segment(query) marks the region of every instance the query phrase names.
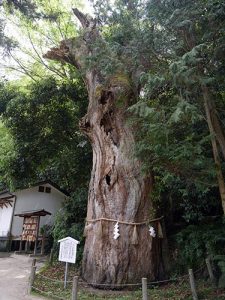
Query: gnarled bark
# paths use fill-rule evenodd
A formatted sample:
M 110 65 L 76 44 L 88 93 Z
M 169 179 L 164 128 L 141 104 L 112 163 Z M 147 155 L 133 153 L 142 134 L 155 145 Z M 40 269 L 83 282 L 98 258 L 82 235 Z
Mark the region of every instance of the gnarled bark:
M 74 12 L 85 29 L 84 38 L 63 41 L 60 47 L 51 49 L 44 57 L 69 62 L 86 74 L 84 78 L 88 90 L 89 102 L 87 113 L 80 123 L 80 128 L 90 139 L 93 150 L 93 166 L 89 190 L 87 219 L 91 225 L 88 228 L 83 258 L 83 277 L 89 282 L 95 284 L 107 283 L 114 284 L 140 282 L 142 277 L 147 277 L 152 280 L 162 277 L 163 272 L 162 267 L 160 242 L 158 238 L 153 239 L 150 235 L 146 224 L 137 226 L 138 244 L 132 244 L 133 225 L 119 224 L 120 230 L 120 236 L 116 241 L 113 237 L 114 222 L 108 221 L 92 221 L 101 218 L 105 218 L 134 223 L 148 220 L 154 215 L 151 201 L 152 181 L 151 176 L 146 176 L 141 173 L 141 163 L 135 158 L 134 151 L 135 142 L 134 137 L 135 128 L 128 125 L 127 107 L 134 94 L 131 88 L 123 82 L 112 80 L 106 85 L 101 76 L 98 68 L 85 69 L 84 62 L 84 57 L 92 54 L 90 46 L 99 36 L 95 21 L 87 17 L 75 8 Z M 118 104 L 122 96 L 123 106 Z

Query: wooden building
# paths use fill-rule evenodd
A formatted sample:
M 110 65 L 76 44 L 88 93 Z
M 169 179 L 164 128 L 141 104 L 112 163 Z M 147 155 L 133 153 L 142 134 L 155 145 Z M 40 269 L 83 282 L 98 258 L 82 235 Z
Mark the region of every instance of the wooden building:
M 25 219 L 29 217 L 36 221 L 38 218 L 33 213 L 42 211 L 47 212 L 41 215 L 38 226 L 39 230 L 45 225 L 53 225 L 55 213 L 62 207 L 62 203 L 69 194 L 49 180 L 47 181 L 40 182 L 30 187 L 26 187 L 23 189 L 17 190 L 13 192 L 7 191 L 0 192 L 0 251 L 10 250 L 13 244 L 14 249 L 19 248 L 21 238 L 25 241 L 24 223 Z M 31 239 L 31 235 L 27 235 L 27 240 Z M 37 235 L 39 235 L 38 231 Z

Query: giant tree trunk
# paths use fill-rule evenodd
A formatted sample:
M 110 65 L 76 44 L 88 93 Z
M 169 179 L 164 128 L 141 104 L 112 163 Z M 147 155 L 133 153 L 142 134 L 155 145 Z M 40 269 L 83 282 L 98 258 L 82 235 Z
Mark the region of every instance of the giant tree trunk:
M 151 177 L 141 174 L 141 163 L 135 158 L 134 149 L 135 142 L 134 138 L 135 128 L 127 123 L 128 116 L 127 111 L 128 103 L 134 95 L 132 88 L 126 85 L 126 80 L 109 80 L 107 84 L 103 80 L 97 67 L 90 69 L 84 69 L 83 56 L 92 55 L 90 44 L 95 42 L 100 37 L 94 21 L 75 9 L 74 12 L 85 29 L 85 39 L 70 40 L 62 42 L 61 46 L 48 52 L 44 57 L 70 62 L 85 74 L 84 79 L 88 90 L 89 104 L 87 113 L 80 123 L 80 128 L 90 139 L 93 150 L 93 166 L 89 190 L 87 219 L 88 227 L 83 258 L 83 276 L 89 283 L 98 284 L 104 283 L 115 284 L 140 282 L 142 277 L 147 277 L 153 281 L 162 275 L 162 268 L 160 239 L 150 237 L 148 225 L 144 224 L 136 226 L 138 241 L 134 242 L 132 238 L 135 228 L 134 224 L 121 224 L 120 222 L 140 223 L 150 220 L 154 215 L 151 199 L 152 183 Z M 113 230 L 117 220 L 119 223 L 120 235 L 118 239 L 113 239 Z M 96 220 L 104 217 L 110 220 Z
M 85 117 L 85 126 L 92 143 L 93 151 L 93 167 L 91 177 L 88 205 L 87 219 L 92 225 L 88 232 L 85 245 L 83 261 L 83 271 L 84 277 L 88 282 L 99 283 L 105 282 L 110 283 L 135 282 L 140 282 L 141 277 L 146 276 L 154 279 L 159 270 L 159 254 L 156 248 L 156 244 L 150 236 L 146 225 L 137 226 L 138 240 L 138 245 L 132 245 L 132 236 L 134 229 L 134 225 L 119 224 L 120 230 L 120 237 L 116 240 L 113 239 L 113 230 L 116 222 L 106 221 L 91 221 L 100 218 L 106 218 L 120 221 L 135 222 L 142 222 L 149 219 L 152 208 L 150 199 L 150 195 L 152 188 L 152 183 L 151 178 L 141 175 L 140 170 L 140 164 L 134 157 L 133 149 L 134 145 L 133 129 L 126 124 L 126 114 L 124 109 L 117 108 L 115 104 L 117 99 L 115 93 L 112 88 L 103 92 L 104 98 L 94 96 L 90 99 L 90 103 L 87 115 Z M 96 85 L 92 86 L 93 91 L 92 95 L 95 95 Z M 97 233 L 102 229 L 102 235 Z

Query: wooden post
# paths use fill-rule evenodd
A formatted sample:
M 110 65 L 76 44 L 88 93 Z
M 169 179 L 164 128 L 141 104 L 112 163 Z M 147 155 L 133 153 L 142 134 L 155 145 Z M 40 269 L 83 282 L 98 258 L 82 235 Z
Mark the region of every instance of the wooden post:
M 25 246 L 25 252 L 28 252 L 28 241 L 26 239 Z
M 29 254 L 30 250 L 31 242 L 29 240 L 27 243 L 27 251 Z
M 41 255 L 44 255 L 45 239 L 45 235 L 43 232 L 42 238 L 41 251 Z
M 72 291 L 72 300 L 76 300 L 78 299 L 77 294 L 78 296 L 78 281 L 79 277 L 78 276 L 74 276 L 73 280 Z
M 40 216 L 38 216 L 37 224 L 37 228 L 35 242 L 34 251 L 34 255 L 37 255 L 37 251 L 38 239 L 39 232 L 40 220 Z
M 206 258 L 205 262 L 206 261 L 207 268 L 211 282 L 213 283 L 211 284 L 215 284 L 216 283 L 216 279 L 213 273 L 212 267 L 211 263 L 210 258 Z
M 52 265 L 53 263 L 53 248 L 51 248 L 49 259 L 49 264 Z
M 29 280 L 28 291 L 29 295 L 31 293 L 35 278 L 36 268 L 37 267 L 33 265 L 33 261 L 32 260 L 32 264 L 30 276 Z
M 189 269 L 189 277 L 191 288 L 193 300 L 198 300 L 197 292 L 196 289 L 194 276 L 193 271 L 192 269 Z
M 64 289 L 66 289 L 67 285 L 68 270 L 68 264 L 70 263 L 66 262 L 65 269 L 64 283 Z
M 36 259 L 35 257 L 32 261 L 32 266 L 36 266 Z
M 147 287 L 147 278 L 142 278 L 142 299 L 144 300 L 148 300 Z
M 21 238 L 19 246 L 19 252 L 22 252 L 22 242 L 23 242 Z

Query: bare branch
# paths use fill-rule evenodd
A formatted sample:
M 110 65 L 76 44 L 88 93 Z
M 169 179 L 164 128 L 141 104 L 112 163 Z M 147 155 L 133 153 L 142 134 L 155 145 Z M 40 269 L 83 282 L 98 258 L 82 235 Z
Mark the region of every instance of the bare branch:
M 10 54 L 10 55 L 14 61 L 18 64 L 25 74 L 29 76 L 32 80 L 36 81 L 34 77 L 33 77 L 29 71 L 19 60 L 20 59 L 18 59 L 12 55 L 11 51 Z
M 80 66 L 78 62 L 76 61 L 75 56 L 70 53 L 70 49 L 69 44 L 72 44 L 73 40 L 74 39 L 68 39 L 70 40 L 63 41 L 61 42 L 59 47 L 55 48 L 51 48 L 47 53 L 43 55 L 43 58 L 45 58 L 53 60 L 59 60 L 57 61 L 69 63 L 76 67 L 78 69 L 80 69 Z
M 59 47 L 52 48 L 45 54 L 42 56 L 45 58 L 53 60 L 57 60 L 63 62 L 69 63 L 76 67 L 77 69 L 81 69 L 82 67 L 82 63 L 80 59 L 81 56 L 83 56 L 87 55 L 88 51 L 88 44 L 92 44 L 94 41 L 99 35 L 98 31 L 94 29 L 96 29 L 97 20 L 92 18 L 91 16 L 83 14 L 83 13 L 76 8 L 75 9 L 74 7 L 73 12 L 80 22 L 83 27 L 83 28 L 87 29 L 88 36 L 89 38 L 87 42 L 87 40 L 83 38 L 83 43 L 77 47 L 76 47 L 74 43 L 75 39 L 74 38 L 66 39 L 61 42 Z
M 35 80 L 33 76 L 30 76 L 30 74 L 28 74 L 27 70 L 24 70 L 20 68 L 20 69 L 17 68 L 12 66 L 8 66 L 3 64 L 0 64 L 0 65 L 6 69 L 15 71 L 19 73 L 21 73 L 28 76 L 29 77 L 34 81 L 37 82 L 36 78 Z M 36 74 L 35 76 L 40 78 L 42 77 Z
M 59 77 L 63 78 L 64 76 L 64 74 L 54 68 L 52 68 L 47 64 L 45 62 L 42 58 L 41 56 L 34 45 L 34 44 L 30 35 L 30 33 L 28 29 L 27 31 L 28 37 L 32 47 L 36 54 L 38 58 L 35 57 L 29 54 L 32 58 L 41 64 L 45 67 L 50 71 L 56 73 Z

